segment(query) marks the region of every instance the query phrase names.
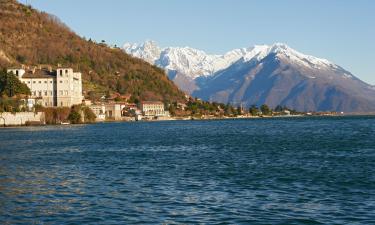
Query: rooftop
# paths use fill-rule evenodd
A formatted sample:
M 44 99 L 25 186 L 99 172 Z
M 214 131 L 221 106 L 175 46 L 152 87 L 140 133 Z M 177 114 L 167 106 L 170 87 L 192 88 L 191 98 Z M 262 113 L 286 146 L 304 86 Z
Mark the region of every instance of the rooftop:
M 160 101 L 142 101 L 141 104 L 163 104 L 164 106 L 164 103 Z
M 57 72 L 55 71 L 58 69 L 73 69 L 68 67 L 63 67 L 59 66 L 54 68 L 50 66 L 46 65 L 40 65 L 37 67 L 23 66 L 18 68 L 14 67 L 10 68 L 7 69 L 12 70 L 24 70 L 25 72 L 22 77 L 25 78 L 52 78 L 56 77 Z

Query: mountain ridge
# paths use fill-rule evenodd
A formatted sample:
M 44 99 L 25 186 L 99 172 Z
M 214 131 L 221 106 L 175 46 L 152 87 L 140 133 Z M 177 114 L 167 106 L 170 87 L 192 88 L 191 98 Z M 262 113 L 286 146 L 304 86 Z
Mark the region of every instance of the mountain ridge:
M 301 53 L 282 43 L 276 43 L 272 45 L 257 45 L 253 47 L 232 50 L 227 53 L 233 56 L 224 63 L 220 62 L 217 67 L 211 62 L 226 55 L 208 55 L 202 51 L 187 47 L 183 48 L 159 48 L 154 41 L 140 45 L 124 44 L 124 50 L 136 57 L 142 57 L 151 48 L 158 48 L 150 62 L 166 70 L 170 77 L 179 87 L 195 96 L 205 100 L 249 106 L 253 104 L 259 105 L 267 104 L 273 107 L 277 105 L 284 105 L 302 111 L 334 111 L 357 112 L 375 112 L 375 93 L 374 86 L 367 84 L 340 66 L 325 59 Z M 168 55 L 171 49 L 180 52 Z M 160 63 L 162 56 L 170 59 Z M 159 58 L 156 56 L 160 53 Z
M 232 49 L 224 54 L 208 54 L 202 50 L 196 49 L 189 47 L 169 47 L 163 48 L 159 47 L 155 41 L 150 40 L 140 44 L 136 44 L 124 43 L 123 48 L 127 53 L 136 57 L 141 58 L 152 64 L 154 64 L 160 67 L 172 70 L 174 69 L 178 69 L 194 79 L 200 76 L 210 76 L 222 69 L 224 69 L 242 58 L 246 61 L 249 61 L 255 59 L 260 60 L 271 53 L 279 53 L 283 52 L 295 57 L 297 56 L 312 62 L 317 66 L 328 65 L 335 67 L 337 65 L 325 59 L 303 54 L 291 48 L 287 45 L 282 43 L 275 43 L 271 45 L 254 45 L 253 47 Z M 182 68 L 188 64 L 191 67 L 199 67 L 197 68 L 188 69 Z M 186 73 L 191 71 L 193 74 Z M 201 75 L 198 71 L 202 71 Z M 303 61 L 299 59 L 301 63 Z M 188 62 L 183 62 L 185 60 Z

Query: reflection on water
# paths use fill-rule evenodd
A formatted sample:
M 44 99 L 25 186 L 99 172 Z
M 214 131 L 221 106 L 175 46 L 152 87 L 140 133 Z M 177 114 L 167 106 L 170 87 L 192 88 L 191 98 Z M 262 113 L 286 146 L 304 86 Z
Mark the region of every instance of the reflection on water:
M 9 224 L 22 223 L 28 224 L 85 223 L 101 224 L 162 223 L 216 223 L 249 224 L 279 223 L 372 224 L 375 220 L 375 143 L 375 117 L 346 117 L 341 118 L 245 120 L 161 122 L 157 123 L 115 123 L 81 126 L 35 127 L 0 129 L 0 222 Z

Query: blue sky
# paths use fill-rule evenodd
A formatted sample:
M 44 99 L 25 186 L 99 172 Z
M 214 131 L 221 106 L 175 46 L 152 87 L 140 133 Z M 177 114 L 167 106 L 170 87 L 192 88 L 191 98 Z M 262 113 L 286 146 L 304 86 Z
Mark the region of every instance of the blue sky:
M 256 1 L 248 0 L 103 0 L 55 0 L 51 1 L 41 0 L 21 0 L 20 2 L 31 4 L 35 8 L 56 15 L 65 23 L 81 36 L 121 46 L 126 42 L 142 42 L 146 40 L 155 40 L 162 46 L 188 46 L 219 54 L 235 48 L 252 46 L 256 44 L 271 44 L 277 42 L 285 43 L 301 52 L 328 59 L 350 71 L 355 75 L 367 82 L 375 85 L 375 0 L 316 0 L 312 1 L 290 0 L 260 0 Z

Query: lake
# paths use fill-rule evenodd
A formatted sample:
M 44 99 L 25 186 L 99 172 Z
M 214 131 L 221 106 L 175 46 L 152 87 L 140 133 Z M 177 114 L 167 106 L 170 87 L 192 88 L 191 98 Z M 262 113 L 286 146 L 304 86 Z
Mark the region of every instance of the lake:
M 375 117 L 367 116 L 352 117 L 326 117 L 193 121 L 141 122 L 127 123 L 107 123 L 83 125 L 6 128 L 0 130 L 0 224 L 204 224 L 375 224 Z

